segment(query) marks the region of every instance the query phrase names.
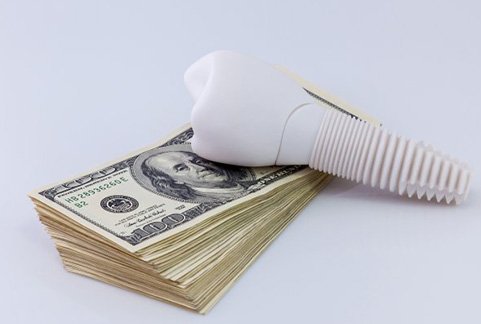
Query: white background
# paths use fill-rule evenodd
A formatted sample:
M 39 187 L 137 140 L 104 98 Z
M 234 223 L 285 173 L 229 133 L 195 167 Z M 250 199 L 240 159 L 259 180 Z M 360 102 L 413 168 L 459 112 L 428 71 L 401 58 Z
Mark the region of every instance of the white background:
M 1 183 L 0 190 L 1 230 L 0 304 L 2 323 L 198 323 L 390 323 L 481 323 L 481 185 L 480 166 L 481 8 L 478 1 L 236 1 L 46 1 L 0 1 L 0 105 Z M 471 194 L 464 204 L 456 207 L 411 200 L 337 180 L 315 199 L 233 287 L 207 316 L 203 316 L 64 271 L 52 242 L 36 217 L 26 193 L 37 187 L 74 175 L 156 141 L 189 119 L 191 100 L 183 86 L 183 71 L 197 58 L 215 49 L 238 50 L 287 67 L 382 120 L 386 128 L 429 143 L 469 163 L 475 172 Z

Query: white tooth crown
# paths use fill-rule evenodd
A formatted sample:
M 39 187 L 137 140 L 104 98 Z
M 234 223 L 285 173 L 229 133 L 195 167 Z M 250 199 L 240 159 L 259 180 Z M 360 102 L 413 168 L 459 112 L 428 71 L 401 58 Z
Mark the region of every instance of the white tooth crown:
M 454 200 L 458 204 L 464 200 L 468 193 L 471 173 L 467 165 L 449 157 L 420 142 L 415 142 L 389 132 L 381 127 L 377 127 L 331 108 L 322 119 L 309 162 L 309 167 L 337 176 L 382 189 L 388 189 L 401 195 L 405 193 L 410 197 L 416 194 L 418 198 L 426 197 L 428 201 L 435 197 L 438 202 L 444 199 L 448 203 Z

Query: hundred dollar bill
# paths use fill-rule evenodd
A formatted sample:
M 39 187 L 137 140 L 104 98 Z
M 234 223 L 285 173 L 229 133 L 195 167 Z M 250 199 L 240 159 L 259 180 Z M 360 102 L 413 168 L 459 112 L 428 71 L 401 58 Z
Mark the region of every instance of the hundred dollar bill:
M 192 152 L 189 141 L 194 133 L 188 124 L 157 144 L 69 180 L 37 190 L 30 194 L 31 198 L 63 214 L 82 225 L 96 232 L 130 252 L 135 252 L 202 221 L 236 205 L 263 194 L 310 172 L 306 166 L 265 167 L 257 168 L 239 167 L 215 163 L 201 158 Z

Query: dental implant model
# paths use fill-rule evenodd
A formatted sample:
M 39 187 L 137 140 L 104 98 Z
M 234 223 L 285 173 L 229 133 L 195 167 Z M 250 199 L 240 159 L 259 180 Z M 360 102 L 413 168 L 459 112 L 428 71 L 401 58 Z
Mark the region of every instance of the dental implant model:
M 399 136 L 343 110 L 326 100 L 319 101 L 288 76 L 272 66 L 252 57 L 229 51 L 219 51 L 208 54 L 196 62 L 185 72 L 185 83 L 194 100 L 191 122 L 194 133 L 192 140 L 192 149 L 198 155 L 213 161 L 237 165 L 254 166 L 308 164 L 311 168 L 367 185 L 420 198 L 425 197 L 429 200 L 462 202 L 468 194 L 471 175 L 468 166 L 422 143 Z

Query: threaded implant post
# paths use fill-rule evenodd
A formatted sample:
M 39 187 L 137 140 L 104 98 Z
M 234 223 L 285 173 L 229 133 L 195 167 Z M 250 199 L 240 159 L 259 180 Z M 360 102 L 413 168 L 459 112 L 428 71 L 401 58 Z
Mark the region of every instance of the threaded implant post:
M 445 200 L 448 204 L 453 200 L 458 204 L 465 200 L 468 193 L 471 176 L 471 172 L 468 166 L 422 143 L 410 140 L 331 108 L 326 114 L 322 120 L 314 146 L 312 150 L 309 165 L 312 168 L 337 176 L 382 189 L 388 189 L 401 195 L 406 193 L 411 198 L 415 193 L 419 199 L 425 197 L 430 201 L 434 196 L 438 202 Z

